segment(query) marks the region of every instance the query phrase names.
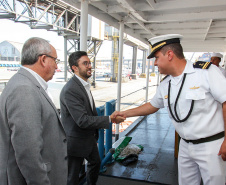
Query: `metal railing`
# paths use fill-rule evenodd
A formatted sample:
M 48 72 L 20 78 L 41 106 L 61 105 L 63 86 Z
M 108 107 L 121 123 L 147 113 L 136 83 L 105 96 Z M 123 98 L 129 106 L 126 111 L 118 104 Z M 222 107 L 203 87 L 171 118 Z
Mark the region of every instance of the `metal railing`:
M 104 165 L 107 163 L 111 163 L 115 160 L 112 159 L 112 155 L 114 152 L 112 149 L 112 123 L 109 123 L 109 129 L 103 130 L 105 129 L 99 129 L 99 134 L 98 145 L 99 153 L 101 160 L 101 165 L 100 172 L 102 172 L 106 171 L 106 167 Z M 115 110 L 115 108 L 116 100 L 112 100 L 107 102 L 106 102 L 105 106 L 101 106 L 96 108 L 99 117 L 100 116 L 110 116 Z

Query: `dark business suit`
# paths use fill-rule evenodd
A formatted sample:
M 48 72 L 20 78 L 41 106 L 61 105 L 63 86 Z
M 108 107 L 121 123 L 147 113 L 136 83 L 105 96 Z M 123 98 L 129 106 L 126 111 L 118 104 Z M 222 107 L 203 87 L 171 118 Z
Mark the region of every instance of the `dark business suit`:
M 77 77 L 73 76 L 67 83 L 62 90 L 60 97 L 61 114 L 62 122 L 65 128 L 68 140 L 68 148 L 69 162 L 68 160 L 69 168 L 68 185 L 76 185 L 78 182 L 78 177 L 81 166 L 84 158 L 88 161 L 87 178 L 87 183 L 90 185 L 95 185 L 98 178 L 98 176 L 100 165 L 100 159 L 98 151 L 96 142 L 98 138 L 98 128 L 109 128 L 109 116 L 97 116 L 96 107 L 93 101 L 93 110 L 91 107 L 90 101 L 87 93 L 84 87 Z

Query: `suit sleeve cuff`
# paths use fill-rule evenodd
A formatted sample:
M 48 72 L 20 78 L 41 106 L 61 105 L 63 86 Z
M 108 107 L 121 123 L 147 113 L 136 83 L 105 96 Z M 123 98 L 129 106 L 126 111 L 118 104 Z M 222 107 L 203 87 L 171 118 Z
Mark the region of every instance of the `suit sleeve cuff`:
M 111 123 L 111 119 L 109 115 L 109 123 Z

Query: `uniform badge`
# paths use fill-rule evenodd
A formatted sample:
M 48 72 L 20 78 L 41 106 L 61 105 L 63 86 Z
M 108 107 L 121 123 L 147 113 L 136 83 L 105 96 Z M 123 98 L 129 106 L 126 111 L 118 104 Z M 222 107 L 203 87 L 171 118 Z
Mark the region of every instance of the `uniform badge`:
M 194 87 L 189 88 L 192 89 L 197 89 L 201 87 L 198 87 L 194 86 Z
M 168 97 L 168 95 L 165 95 L 164 98 L 167 99 Z

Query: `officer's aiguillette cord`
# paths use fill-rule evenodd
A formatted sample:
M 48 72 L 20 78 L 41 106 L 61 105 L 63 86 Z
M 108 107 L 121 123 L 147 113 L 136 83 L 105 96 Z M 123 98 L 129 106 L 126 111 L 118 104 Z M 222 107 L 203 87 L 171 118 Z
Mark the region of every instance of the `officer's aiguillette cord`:
M 185 79 L 187 74 L 185 72 L 184 75 L 182 83 L 177 96 L 174 107 L 175 114 L 177 118 L 176 119 L 172 112 L 170 105 L 170 92 L 171 84 L 171 80 L 169 81 L 168 94 L 168 105 L 171 115 L 176 122 L 182 122 L 186 121 L 191 114 L 191 113 L 193 109 L 194 104 L 194 100 L 192 100 L 190 109 L 187 116 L 183 119 L 181 121 L 177 113 L 176 108 L 177 103 L 180 95 L 181 93 L 182 88 L 184 84 Z

